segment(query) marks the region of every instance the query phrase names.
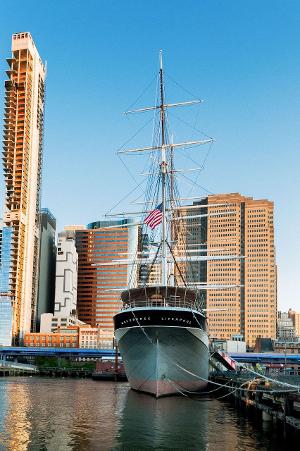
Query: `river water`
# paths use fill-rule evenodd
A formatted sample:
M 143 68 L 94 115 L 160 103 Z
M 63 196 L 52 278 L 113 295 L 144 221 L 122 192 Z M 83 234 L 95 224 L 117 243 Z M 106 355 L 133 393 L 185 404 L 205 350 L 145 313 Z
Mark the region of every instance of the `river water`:
M 72 450 L 84 451 L 95 450 L 178 450 L 241 451 L 258 450 L 279 451 L 292 448 L 292 444 L 283 439 L 281 431 L 272 423 L 247 417 L 227 402 L 210 398 L 195 399 L 180 397 L 170 397 L 157 400 L 150 396 L 131 391 L 127 383 L 99 382 L 88 379 L 61 379 L 30 377 L 11 377 L 0 379 L 0 450 L 22 451 L 29 450 L 38 451 L 51 450 L 55 451 Z

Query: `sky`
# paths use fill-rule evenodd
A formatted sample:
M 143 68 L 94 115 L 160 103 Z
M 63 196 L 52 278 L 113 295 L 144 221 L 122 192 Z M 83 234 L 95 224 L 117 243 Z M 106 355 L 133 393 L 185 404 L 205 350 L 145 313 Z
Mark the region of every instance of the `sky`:
M 299 240 L 300 205 L 299 201 L 300 87 L 300 2 L 289 0 L 184 0 L 117 1 L 113 0 L 13 0 L 0 0 L 0 116 L 3 117 L 3 89 L 6 66 L 5 58 L 10 56 L 11 36 L 15 32 L 30 31 L 42 58 L 47 64 L 46 106 L 42 195 L 42 206 L 49 208 L 56 217 L 58 231 L 68 224 L 84 224 L 98 220 L 141 181 L 140 170 L 144 163 L 134 157 L 119 159 L 115 152 L 128 141 L 128 147 L 151 145 L 152 125 L 147 115 L 124 116 L 123 112 L 132 105 L 139 107 L 151 105 L 155 102 L 159 50 L 163 48 L 167 100 L 171 102 L 189 100 L 194 97 L 204 99 L 203 105 L 183 111 L 178 109 L 170 114 L 170 122 L 175 141 L 205 136 L 194 129 L 200 130 L 216 140 L 210 152 L 201 149 L 191 155 L 192 161 L 202 163 L 206 157 L 205 170 L 197 175 L 197 183 L 212 193 L 239 192 L 244 195 L 273 200 L 275 205 L 275 230 L 278 273 L 278 301 L 280 309 L 296 308 L 300 312 L 300 300 L 297 281 L 300 277 Z M 187 185 L 182 187 L 185 194 L 201 196 L 207 191 Z M 187 168 L 192 163 L 188 156 L 180 155 L 179 163 Z M 125 200 L 117 211 L 128 211 L 129 199 Z M 3 195 L 4 180 L 2 172 L 0 199 Z M 140 134 L 129 140 L 140 129 Z

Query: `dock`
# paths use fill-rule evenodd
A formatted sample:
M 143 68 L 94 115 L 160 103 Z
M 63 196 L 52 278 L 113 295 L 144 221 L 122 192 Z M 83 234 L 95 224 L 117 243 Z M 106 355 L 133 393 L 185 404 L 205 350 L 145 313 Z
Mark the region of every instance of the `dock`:
M 25 365 L 17 363 L 10 363 L 12 364 L 0 365 L 0 377 L 17 376 L 21 376 L 36 375 L 37 373 L 37 368 L 33 365 Z
M 216 396 L 220 399 L 229 399 L 233 400 L 237 408 L 242 407 L 261 414 L 262 421 L 266 421 L 281 422 L 284 427 L 288 426 L 300 433 L 300 373 L 294 368 L 289 372 L 270 371 L 270 368 L 266 369 L 260 368 L 260 373 L 251 368 L 251 365 L 247 367 L 244 363 L 238 362 L 227 355 L 223 352 L 218 351 L 212 355 L 210 379 L 210 386 Z M 250 352 L 248 358 L 253 359 L 254 357 Z

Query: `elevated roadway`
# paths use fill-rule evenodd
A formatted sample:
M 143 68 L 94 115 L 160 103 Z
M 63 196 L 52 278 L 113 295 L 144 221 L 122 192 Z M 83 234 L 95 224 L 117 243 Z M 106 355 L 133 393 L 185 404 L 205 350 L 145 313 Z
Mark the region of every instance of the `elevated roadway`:
M 36 357 L 40 356 L 49 357 L 57 356 L 64 357 L 70 357 L 77 358 L 75 357 L 88 358 L 115 358 L 115 349 L 96 349 L 74 348 L 44 347 L 0 347 L 0 359 L 4 360 L 8 357 L 13 358 L 22 357 Z M 279 363 L 277 364 L 283 363 L 300 364 L 300 354 L 270 353 L 253 353 L 249 352 L 247 353 L 232 353 L 228 354 L 232 359 L 238 362 L 270 364 Z
M 40 356 L 47 357 L 70 357 L 77 358 L 75 357 L 88 358 L 102 358 L 104 357 L 111 358 L 115 357 L 115 349 L 95 349 L 73 348 L 42 347 L 0 347 L 0 359 L 4 360 L 8 357 L 12 358 L 23 357 L 36 357 Z
M 285 364 L 287 363 L 296 365 L 300 365 L 300 354 L 276 353 L 255 353 L 250 352 L 246 353 L 229 353 L 230 357 L 238 362 L 245 363 L 252 363 L 273 364 Z

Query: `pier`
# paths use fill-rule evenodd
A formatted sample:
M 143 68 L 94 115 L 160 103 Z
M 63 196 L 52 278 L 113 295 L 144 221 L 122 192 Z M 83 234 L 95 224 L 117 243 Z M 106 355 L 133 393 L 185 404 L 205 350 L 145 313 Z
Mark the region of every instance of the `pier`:
M 246 373 L 240 376 L 235 372 L 229 372 L 225 375 L 213 374 L 210 379 L 214 383 L 225 385 L 221 390 L 224 397 L 228 396 L 233 398 L 237 406 L 243 406 L 249 409 L 251 408 L 261 412 L 263 421 L 280 421 L 294 428 L 300 433 L 300 392 L 295 389 L 288 388 L 293 382 L 297 382 L 300 390 L 300 377 L 295 381 L 295 378 L 287 376 L 285 379 L 287 384 L 286 389 L 282 384 L 270 383 L 265 379 L 257 377 L 253 378 L 253 373 Z M 216 387 L 213 383 L 212 387 Z
M 34 365 L 18 363 L 19 362 L 2 362 L 2 364 L 0 360 L 0 377 L 15 376 L 22 376 L 35 375 L 39 372 L 38 371 L 37 367 Z
M 263 421 L 281 422 L 285 426 L 290 426 L 296 431 L 300 433 L 300 369 L 298 365 L 300 359 L 299 355 L 260 354 L 248 353 L 240 355 L 234 355 L 234 359 L 222 352 L 213 353 L 211 361 L 213 370 L 210 375 L 210 385 L 213 391 L 218 393 L 218 399 L 228 398 L 234 401 L 237 408 L 242 407 L 255 412 L 260 413 Z M 257 370 L 255 365 L 259 365 Z
M 91 378 L 93 373 L 93 369 L 91 368 L 67 368 L 61 367 L 63 368 L 57 367 L 39 367 L 38 372 L 39 377 L 40 376 L 55 377 L 61 378 L 59 377 L 72 377 L 77 378 L 75 377 L 86 378 Z

